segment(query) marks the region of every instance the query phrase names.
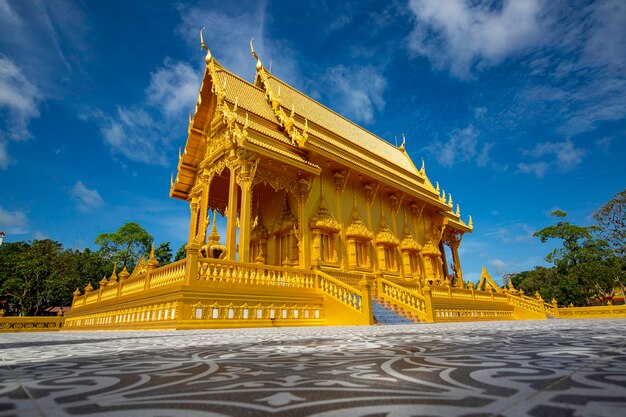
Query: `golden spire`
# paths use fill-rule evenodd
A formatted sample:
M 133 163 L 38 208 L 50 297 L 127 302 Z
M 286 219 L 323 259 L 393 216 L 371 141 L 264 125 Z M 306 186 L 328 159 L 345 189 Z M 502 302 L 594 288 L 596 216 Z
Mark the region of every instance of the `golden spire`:
M 220 236 L 217 230 L 216 221 L 216 210 L 213 210 L 213 221 L 212 230 L 209 236 L 208 240 L 211 241 L 215 242 L 219 242 L 221 237 Z
M 151 251 L 149 255 L 149 259 L 155 259 L 154 250 L 154 243 L 152 243 L 151 246 Z
M 200 37 L 201 45 L 201 49 L 205 49 L 207 53 L 206 52 L 205 61 L 207 65 L 208 65 L 212 59 L 212 55 L 208 47 L 205 43 L 203 37 L 203 31 L 205 30 L 204 26 L 200 31 Z
M 250 43 L 250 48 L 253 59 L 256 59 L 256 70 L 258 71 L 262 69 L 264 67 L 263 66 L 259 57 L 256 53 L 253 46 L 253 38 L 251 38 Z

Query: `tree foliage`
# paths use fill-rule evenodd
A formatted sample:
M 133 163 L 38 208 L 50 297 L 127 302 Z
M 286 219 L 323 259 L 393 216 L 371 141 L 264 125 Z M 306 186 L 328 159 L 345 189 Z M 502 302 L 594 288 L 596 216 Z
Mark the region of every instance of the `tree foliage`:
M 42 315 L 48 307 L 71 305 L 72 293 L 76 288 L 84 288 L 88 281 L 103 275 L 112 268 L 112 264 L 98 252 L 94 252 L 87 249 L 83 251 L 64 249 L 61 243 L 47 239 L 30 242 L 6 243 L 0 246 L 0 301 L 1 307 L 7 315 Z
M 132 270 L 141 256 L 147 256 L 154 240 L 152 236 L 142 227 L 136 223 L 132 222 L 128 222 L 112 233 L 103 233 L 97 236 L 95 243 L 100 246 L 100 252 L 110 259 L 116 262 L 120 268 L 125 268 Z
M 594 213 L 593 217 L 603 236 L 611 245 L 620 256 L 626 256 L 626 189 L 617 194 L 608 202 Z
M 529 293 L 539 292 L 544 299 L 548 300 L 555 298 L 560 305 L 587 305 L 597 302 L 613 292 L 614 287 L 625 281 L 626 260 L 622 254 L 618 252 L 602 237 L 606 235 L 607 226 L 600 223 L 592 226 L 579 226 L 566 221 L 567 213 L 557 210 L 551 214 L 558 220 L 555 225 L 548 226 L 533 234 L 543 242 L 559 241 L 560 245 L 544 257 L 551 267 L 537 267 L 532 270 L 519 273 L 513 277 L 513 284 Z
M 177 251 L 175 255 L 174 261 L 179 261 L 177 260 L 185 259 L 187 255 L 186 250 L 186 244 L 182 244 Z
M 170 247 L 170 242 L 161 243 L 155 250 L 154 255 L 158 263 L 159 267 L 167 264 L 172 262 L 172 251 Z

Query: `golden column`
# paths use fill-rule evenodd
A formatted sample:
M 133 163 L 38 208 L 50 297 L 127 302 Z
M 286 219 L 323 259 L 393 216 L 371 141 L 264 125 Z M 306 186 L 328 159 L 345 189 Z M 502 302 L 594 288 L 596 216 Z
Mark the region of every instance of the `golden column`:
M 460 288 L 464 288 L 464 281 L 463 283 L 462 273 L 458 251 L 463 235 L 462 233 L 448 233 L 447 238 L 445 243 L 450 247 L 453 259 L 453 265 L 456 278 L 456 286 Z
M 191 216 L 189 230 L 188 243 L 192 243 L 196 235 L 197 231 L 198 212 L 199 208 L 198 197 L 193 195 L 190 205 L 190 214 Z
M 226 212 L 227 220 L 226 241 L 226 245 L 228 252 L 227 256 L 229 260 L 235 260 L 236 254 L 237 215 L 238 195 L 239 190 L 237 186 L 235 167 L 230 167 L 230 174 L 229 191 L 227 213 Z
M 244 155 L 240 156 L 237 166 L 235 170 L 236 174 L 236 181 L 241 189 L 240 231 L 239 260 L 243 262 L 250 262 L 250 246 L 252 207 L 252 187 L 254 177 L 259 160 L 258 155 L 247 153 Z
M 213 175 L 208 173 L 204 171 L 201 178 L 202 184 L 202 191 L 200 203 L 200 219 L 199 217 L 200 226 L 198 229 L 197 234 L 195 238 L 196 242 L 201 244 L 205 243 L 207 226 L 208 226 L 208 214 L 209 194 L 210 184 L 212 180 Z

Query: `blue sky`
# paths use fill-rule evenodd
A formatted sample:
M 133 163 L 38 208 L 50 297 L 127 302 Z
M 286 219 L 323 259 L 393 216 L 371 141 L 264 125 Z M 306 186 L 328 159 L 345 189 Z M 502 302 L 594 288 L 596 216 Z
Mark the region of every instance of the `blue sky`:
M 540 265 L 550 248 L 531 236 L 533 232 L 551 223 L 549 213 L 557 208 L 567 211 L 574 222 L 589 224 L 592 212 L 626 186 L 623 164 L 626 151 L 626 4 L 623 0 L 585 1 L 435 1 L 274 2 L 70 1 L 0 1 L 0 230 L 7 232 L 6 242 L 50 237 L 72 248 L 94 247 L 96 234 L 112 231 L 129 220 L 138 222 L 154 236 L 157 243 L 170 240 L 174 250 L 185 241 L 188 227 L 188 204 L 168 197 L 170 173 L 176 170 L 178 148 L 184 145 L 188 112 L 193 111 L 204 66 L 204 53 L 199 49 L 198 29 L 206 26 L 205 39 L 215 57 L 232 72 L 252 81 L 255 67 L 247 45 L 253 37 L 257 52 L 277 76 L 394 144 L 405 133 L 408 151 L 418 166 L 423 156 L 427 174 L 459 203 L 464 220 L 471 213 L 475 229 L 461 244 L 461 259 L 466 278 L 477 279 L 484 264 L 494 277 Z

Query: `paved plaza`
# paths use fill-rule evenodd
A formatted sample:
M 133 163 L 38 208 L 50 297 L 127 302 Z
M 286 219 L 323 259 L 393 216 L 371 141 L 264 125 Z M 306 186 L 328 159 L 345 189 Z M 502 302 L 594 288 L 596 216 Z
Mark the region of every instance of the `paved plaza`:
M 0 334 L 0 416 L 188 416 L 192 417 L 235 416 L 395 416 L 615 416 L 626 415 L 626 320 L 553 320 L 537 321 L 404 325 L 369 327 L 280 328 L 188 331 L 15 333 Z

